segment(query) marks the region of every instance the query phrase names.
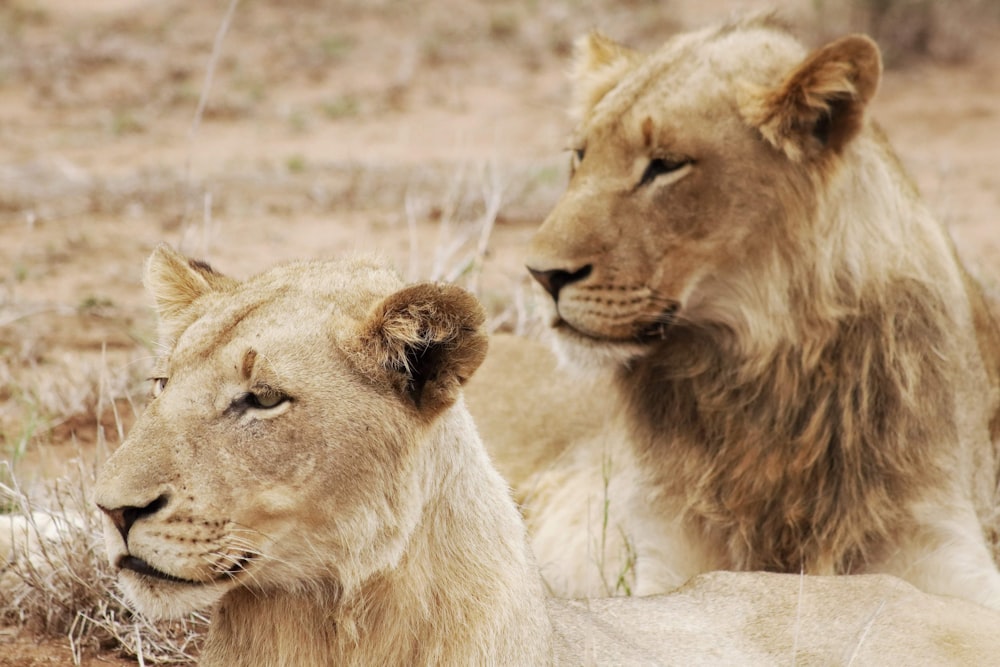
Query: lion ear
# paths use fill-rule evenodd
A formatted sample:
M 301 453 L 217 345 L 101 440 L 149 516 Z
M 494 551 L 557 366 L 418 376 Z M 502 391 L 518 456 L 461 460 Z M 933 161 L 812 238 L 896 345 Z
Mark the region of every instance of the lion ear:
M 757 129 L 766 140 L 795 161 L 829 152 L 838 153 L 863 127 L 867 105 L 876 93 L 881 76 L 882 62 L 878 46 L 869 38 L 862 35 L 852 35 L 837 40 L 815 51 L 790 73 L 779 87 L 770 90 L 748 89 L 740 105 L 744 119 Z
M 143 282 L 148 292 L 153 296 L 160 322 L 161 340 L 175 340 L 187 312 L 192 303 L 201 296 L 210 292 L 230 291 L 238 282 L 219 273 L 206 263 L 184 256 L 162 243 L 155 249 L 146 262 Z
M 595 30 L 575 40 L 574 46 L 574 63 L 571 75 L 573 90 L 573 116 L 579 121 L 605 96 L 642 57 L 638 52 L 621 45 Z
M 488 343 L 485 328 L 485 311 L 475 297 L 457 286 L 440 284 L 420 283 L 403 289 L 389 296 L 375 306 L 360 326 L 355 340 L 347 344 L 348 352 L 360 370 L 375 382 L 388 382 L 394 390 L 408 398 L 421 411 L 434 414 L 452 405 L 458 397 L 459 389 L 484 360 Z

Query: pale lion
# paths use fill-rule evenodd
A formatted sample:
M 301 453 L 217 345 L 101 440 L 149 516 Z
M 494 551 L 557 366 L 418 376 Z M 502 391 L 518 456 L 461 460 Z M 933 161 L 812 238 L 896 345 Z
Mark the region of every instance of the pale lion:
M 369 260 L 292 263 L 239 283 L 162 247 L 149 258 L 146 281 L 158 304 L 165 355 L 155 373 L 154 398 L 101 473 L 94 496 L 104 511 L 108 554 L 129 599 L 155 617 L 215 606 L 201 664 L 232 667 L 309 667 L 353 665 L 549 665 L 689 664 L 707 659 L 728 664 L 769 665 L 792 656 L 829 661 L 869 660 L 890 654 L 907 664 L 989 661 L 1000 649 L 992 631 L 999 617 L 984 616 L 962 601 L 937 600 L 890 576 L 870 577 L 847 584 L 836 578 L 724 574 L 702 577 L 675 595 L 636 600 L 546 601 L 516 508 L 505 484 L 492 467 L 461 397 L 460 386 L 482 361 L 486 345 L 482 306 L 459 288 L 429 284 L 404 287 L 392 272 Z M 910 638 L 914 624 L 925 628 L 925 636 Z
M 652 55 L 641 55 L 595 33 L 581 42 L 575 70 L 573 171 L 568 189 L 532 240 L 527 266 L 553 298 L 556 349 L 568 366 L 610 368 L 622 409 L 607 437 L 592 437 L 582 451 L 548 458 L 534 476 L 519 472 L 536 554 L 555 592 L 567 595 L 671 590 L 699 572 L 720 569 L 821 573 L 893 572 L 924 589 L 1000 608 L 1000 580 L 983 528 L 995 516 L 1000 426 L 997 331 L 978 288 L 960 264 L 946 232 L 928 211 L 866 110 L 882 76 L 879 50 L 866 36 L 847 36 L 809 54 L 773 18 L 756 18 L 674 37 Z M 513 466 L 504 450 L 507 434 L 494 438 L 501 472 Z M 572 394 L 551 407 L 572 414 Z
M 240 283 L 161 246 L 147 263 L 146 283 L 157 303 L 165 354 L 155 372 L 153 400 L 101 472 L 94 499 L 105 512 L 107 549 L 125 594 L 146 614 L 168 617 L 214 604 L 215 610 L 201 661 L 205 665 L 266 665 L 547 664 L 552 637 L 540 581 L 526 545 L 523 525 L 503 480 L 490 465 L 460 395 L 460 385 L 477 368 L 487 350 L 482 307 L 459 288 L 424 284 L 404 288 L 393 272 L 369 260 L 291 263 Z

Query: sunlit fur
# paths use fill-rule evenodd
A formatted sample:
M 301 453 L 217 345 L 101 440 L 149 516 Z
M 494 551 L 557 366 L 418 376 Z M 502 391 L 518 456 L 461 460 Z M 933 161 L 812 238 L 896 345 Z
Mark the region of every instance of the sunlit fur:
M 158 304 L 165 354 L 155 373 L 161 389 L 101 473 L 94 500 L 109 512 L 105 538 L 113 566 L 129 555 L 184 583 L 120 568 L 119 580 L 127 597 L 148 616 L 172 616 L 211 605 L 215 606 L 201 665 L 252 666 L 548 664 L 552 655 L 550 627 L 537 570 L 527 548 L 525 530 L 503 480 L 491 466 L 461 398 L 460 386 L 480 363 L 486 351 L 483 307 L 459 288 L 428 284 L 404 288 L 393 273 L 374 261 L 302 262 L 279 267 L 240 283 L 161 246 L 148 262 L 146 281 Z M 110 518 L 117 509 L 142 508 L 125 541 Z M 246 394 L 262 390 L 288 399 L 270 409 L 256 407 Z
M 599 498 L 605 489 L 627 489 L 608 499 L 623 539 L 640 547 L 630 574 L 633 589 L 651 593 L 681 584 L 690 574 L 715 568 L 824 573 L 893 572 L 930 591 L 956 595 L 1000 608 L 1000 577 L 990 555 L 982 525 L 996 516 L 998 391 L 997 332 L 980 292 L 961 266 L 944 228 L 930 215 L 866 110 L 882 74 L 878 49 L 867 37 L 845 37 L 809 54 L 782 26 L 766 16 L 678 36 L 647 57 L 595 34 L 581 40 L 575 77 L 574 140 L 581 155 L 568 188 L 531 243 L 529 268 L 587 276 L 561 288 L 554 315 L 560 355 L 572 365 L 612 365 L 625 426 L 575 458 L 594 466 L 610 456 L 619 470 L 634 470 L 634 485 L 580 473 L 575 492 L 564 468 L 558 476 L 560 489 L 532 480 L 532 535 L 540 562 L 580 576 L 558 592 L 571 595 L 598 589 L 587 554 L 557 549 L 570 538 L 566 526 L 588 525 L 591 535 L 604 528 L 593 520 L 568 521 L 556 498 Z M 644 183 L 642 176 L 652 160 L 663 156 L 685 168 Z

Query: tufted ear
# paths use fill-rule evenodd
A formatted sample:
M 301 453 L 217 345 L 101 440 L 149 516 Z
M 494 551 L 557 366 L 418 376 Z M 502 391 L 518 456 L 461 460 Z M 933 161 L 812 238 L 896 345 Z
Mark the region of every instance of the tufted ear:
M 869 38 L 862 35 L 852 35 L 837 40 L 814 52 L 789 74 L 780 86 L 770 90 L 748 89 L 740 103 L 741 111 L 746 121 L 757 129 L 766 140 L 794 161 L 818 157 L 829 152 L 838 153 L 863 127 L 866 107 L 875 94 L 881 77 L 882 64 L 878 46 Z
M 160 322 L 160 336 L 162 341 L 174 340 L 186 324 L 186 313 L 193 302 L 202 295 L 215 291 L 230 291 L 238 282 L 217 272 L 205 262 L 185 257 L 163 243 L 155 248 L 145 264 L 144 284 L 148 292 L 153 296 Z
M 459 388 L 483 362 L 487 348 L 484 309 L 472 295 L 457 286 L 440 284 L 422 283 L 405 288 L 389 296 L 375 306 L 360 326 L 356 340 L 347 343 L 347 350 L 360 370 L 376 382 L 388 382 L 396 392 L 407 397 L 421 411 L 434 414 L 452 405 L 458 396 Z
M 596 31 L 592 32 L 577 39 L 574 45 L 574 63 L 571 75 L 573 91 L 573 106 L 572 113 L 578 122 L 624 77 L 624 75 L 643 58 L 638 52 L 623 46 Z

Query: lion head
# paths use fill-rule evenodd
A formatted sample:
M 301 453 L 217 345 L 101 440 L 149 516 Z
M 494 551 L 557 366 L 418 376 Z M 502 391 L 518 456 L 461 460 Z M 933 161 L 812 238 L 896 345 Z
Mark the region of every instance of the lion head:
M 123 588 L 139 609 L 153 616 L 171 616 L 213 604 L 237 589 L 303 591 L 325 587 L 332 598 L 344 599 L 362 583 L 398 564 L 433 496 L 433 461 L 443 476 L 459 452 L 443 434 L 462 427 L 473 437 L 471 423 L 450 409 L 459 398 L 459 387 L 485 357 L 484 311 L 472 296 L 455 287 L 424 284 L 404 288 L 394 273 L 373 260 L 292 263 L 240 283 L 161 246 L 147 263 L 146 282 L 157 302 L 164 353 L 153 375 L 153 398 L 124 443 L 104 465 L 95 499 L 106 514 L 107 550 Z M 509 500 L 498 476 L 501 502 Z
M 809 293 L 795 293 L 803 277 L 798 258 L 816 252 L 812 244 L 828 243 L 825 253 L 843 251 L 844 224 L 867 224 L 820 215 L 831 180 L 843 179 L 836 166 L 858 151 L 853 141 L 865 126 L 865 109 L 877 89 L 882 65 L 876 45 L 864 36 L 845 37 L 808 56 L 800 44 L 772 20 L 755 21 L 677 36 L 652 55 L 641 55 L 595 33 L 581 40 L 575 77 L 573 149 L 570 186 L 532 241 L 527 266 L 554 299 L 561 339 L 605 352 L 638 353 L 645 344 L 662 340 L 675 322 L 739 331 L 739 341 L 768 343 L 783 335 L 788 313 L 804 302 L 834 296 L 845 275 L 810 275 Z

